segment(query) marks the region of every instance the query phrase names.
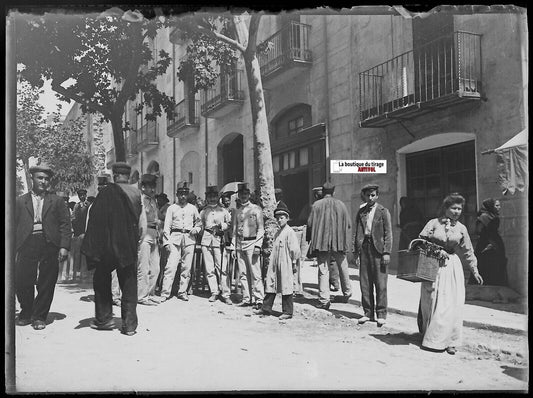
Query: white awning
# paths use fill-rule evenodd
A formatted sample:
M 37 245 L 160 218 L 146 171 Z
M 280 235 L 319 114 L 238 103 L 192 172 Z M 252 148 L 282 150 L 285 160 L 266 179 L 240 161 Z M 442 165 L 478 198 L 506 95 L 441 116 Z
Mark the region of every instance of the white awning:
M 502 145 L 490 152 L 496 153 L 497 157 L 498 180 L 503 190 L 504 195 L 508 193 L 514 194 L 516 190 L 523 192 L 526 188 L 528 184 L 528 130 L 526 129 L 519 133 Z
M 519 133 L 502 145 L 493 151 L 497 152 L 513 147 L 524 145 L 528 145 L 528 133 L 527 129 L 525 129 Z

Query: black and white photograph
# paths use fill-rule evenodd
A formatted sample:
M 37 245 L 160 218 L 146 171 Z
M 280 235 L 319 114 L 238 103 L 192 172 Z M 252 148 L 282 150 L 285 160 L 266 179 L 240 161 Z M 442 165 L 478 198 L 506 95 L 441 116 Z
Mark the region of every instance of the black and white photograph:
M 529 392 L 528 297 L 528 72 L 529 42 L 527 9 L 520 5 L 438 5 L 422 7 L 353 4 L 340 9 L 324 5 L 285 9 L 253 4 L 246 6 L 101 4 L 21 5 L 5 5 L 6 108 L 5 235 L 5 390 L 7 394 L 111 394 L 419 392 Z

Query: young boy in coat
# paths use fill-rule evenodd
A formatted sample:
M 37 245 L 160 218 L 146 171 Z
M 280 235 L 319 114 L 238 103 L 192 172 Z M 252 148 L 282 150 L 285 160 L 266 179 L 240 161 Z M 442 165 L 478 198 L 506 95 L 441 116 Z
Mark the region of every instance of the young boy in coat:
M 386 323 L 387 309 L 387 266 L 390 261 L 390 254 L 392 246 L 392 236 L 391 219 L 389 211 L 377 202 L 379 191 L 378 185 L 368 184 L 361 189 L 361 197 L 366 204 L 359 209 L 355 221 L 355 256 L 360 255 L 360 284 L 362 296 L 362 304 L 364 316 L 357 321 L 361 324 L 374 319 L 374 312 L 377 312 L 377 323 L 379 328 Z M 376 293 L 374 298 L 374 287 Z

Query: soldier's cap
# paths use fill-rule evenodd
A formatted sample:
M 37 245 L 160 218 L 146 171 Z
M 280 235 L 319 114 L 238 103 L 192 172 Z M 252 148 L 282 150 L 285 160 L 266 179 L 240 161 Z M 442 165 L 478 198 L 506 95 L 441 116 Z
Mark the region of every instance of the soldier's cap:
M 330 191 L 330 192 L 334 190 L 335 188 L 335 187 L 331 182 L 327 181 L 322 185 L 322 190 L 325 191 Z
M 274 191 L 275 194 L 278 194 L 283 193 L 283 190 L 280 188 L 275 188 Z
M 152 174 L 143 174 L 141 177 L 141 184 L 156 185 L 157 176 Z
M 282 201 L 280 201 L 274 211 L 274 216 L 285 214 L 287 217 L 290 217 L 290 212 L 286 204 Z
M 189 192 L 189 189 L 188 184 L 186 181 L 182 181 L 178 183 L 176 189 L 177 192 Z
M 238 192 L 243 192 L 248 191 L 249 194 L 250 190 L 248 186 L 248 183 L 239 183 L 238 186 Z
M 124 162 L 117 162 L 112 165 L 112 170 L 113 174 L 130 175 L 131 173 L 131 166 L 128 164 Z
M 211 194 L 212 195 L 217 195 L 218 197 L 218 187 L 216 186 L 207 186 L 206 191 L 206 196 Z
M 364 193 L 369 190 L 378 190 L 379 188 L 380 187 L 376 184 L 367 184 L 361 188 L 361 193 Z
M 78 189 L 77 192 L 78 195 L 85 195 L 87 194 L 87 190 L 85 189 Z
M 37 172 L 43 172 L 47 174 L 51 178 L 54 174 L 54 173 L 50 167 L 44 164 L 40 164 L 42 165 L 38 165 L 30 167 L 29 170 L 30 174 L 33 174 Z

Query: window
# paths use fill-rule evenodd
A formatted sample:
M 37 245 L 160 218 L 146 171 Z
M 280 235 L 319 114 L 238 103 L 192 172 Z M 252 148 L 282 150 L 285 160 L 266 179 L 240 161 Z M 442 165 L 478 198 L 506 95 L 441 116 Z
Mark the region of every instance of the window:
M 299 116 L 298 118 L 292 119 L 288 121 L 288 134 L 290 135 L 295 134 L 303 130 L 304 123 L 304 119 L 303 116 Z
M 458 192 L 467 199 L 460 221 L 465 224 L 470 232 L 474 231 L 476 215 L 476 178 L 475 149 L 474 140 L 464 143 L 456 144 L 406 155 L 407 189 L 407 196 L 414 199 L 426 220 L 437 217 L 444 197 L 452 192 Z
M 273 164 L 273 172 L 279 172 L 280 168 L 279 156 L 273 156 L 272 162 Z
M 304 166 L 308 164 L 308 149 L 306 148 L 301 148 L 299 151 L 299 164 L 300 166 Z

